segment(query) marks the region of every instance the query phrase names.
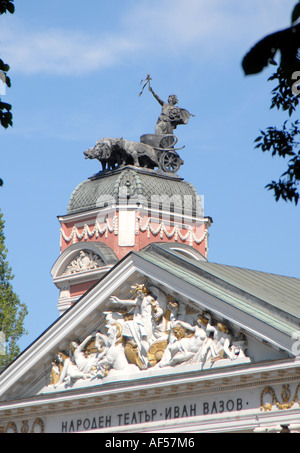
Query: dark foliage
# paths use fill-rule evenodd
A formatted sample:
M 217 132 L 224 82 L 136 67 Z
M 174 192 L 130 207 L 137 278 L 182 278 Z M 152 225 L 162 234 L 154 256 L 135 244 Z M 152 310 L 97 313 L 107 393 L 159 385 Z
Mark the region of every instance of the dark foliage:
M 300 24 L 294 24 L 300 18 L 300 2 L 298 2 L 293 9 L 291 17 L 292 23 L 291 27 L 269 35 L 258 42 L 244 57 L 242 64 L 245 75 L 256 74 L 260 72 L 268 65 L 278 65 L 274 59 L 276 54 L 280 52 L 280 60 L 277 71 L 267 80 L 276 82 L 276 87 L 271 91 L 272 96 L 270 108 L 274 108 L 286 112 L 289 118 L 294 114 L 299 103 L 299 91 L 297 79 L 300 79 L 300 61 L 299 57 L 300 39 Z M 281 199 L 292 202 L 297 205 L 299 198 L 300 164 L 300 153 L 299 149 L 300 131 L 298 120 L 291 122 L 286 120 L 281 128 L 269 127 L 255 140 L 256 144 L 255 148 L 259 148 L 264 152 L 269 151 L 274 156 L 288 159 L 286 171 L 282 174 L 278 181 L 273 181 L 266 186 L 267 190 L 272 190 L 276 201 Z
M 299 139 L 300 135 L 299 122 L 297 119 L 295 122 L 290 124 L 289 129 L 287 127 L 287 121 L 284 122 L 282 129 L 278 129 L 275 127 L 270 127 L 265 131 L 261 131 L 261 135 L 254 141 L 257 142 L 256 148 L 260 148 L 264 152 L 268 151 L 271 152 L 272 156 L 278 156 L 284 158 L 289 158 L 287 166 L 287 170 L 283 173 L 278 181 L 273 181 L 265 187 L 269 190 L 273 190 L 276 202 L 280 199 L 293 202 L 297 205 L 299 198 L 298 188 L 300 179 L 300 158 Z
M 0 125 L 6 129 L 13 124 L 12 119 L 13 121 L 13 116 L 11 111 L 12 107 L 11 104 L 6 103 L 1 101 L 0 97 Z M 0 15 L 1 15 L 7 12 L 13 14 L 15 10 L 14 3 L 13 5 L 13 0 L 0 0 Z M 11 86 L 11 81 L 7 74 L 10 68 L 8 64 L 4 63 L 4 62 L 0 57 L 0 72 L 3 77 L 4 75 L 4 80 L 8 88 Z M 0 177 L 0 186 L 3 186 L 3 181 Z
M 15 9 L 13 2 L 13 0 L 1 0 L 0 3 L 0 14 L 3 14 L 7 12 L 7 11 L 12 14 L 14 13 Z

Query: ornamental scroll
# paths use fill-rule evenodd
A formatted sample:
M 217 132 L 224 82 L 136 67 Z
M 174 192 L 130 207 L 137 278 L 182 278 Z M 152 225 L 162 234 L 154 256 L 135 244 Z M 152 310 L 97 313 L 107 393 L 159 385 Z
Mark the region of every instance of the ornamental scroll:
M 143 284 L 132 287 L 133 299 L 120 299 L 115 296 L 110 297 L 111 310 L 105 313 L 105 330 L 97 332 L 88 336 L 82 341 L 72 341 L 68 352 L 62 351 L 58 352 L 52 364 L 50 383 L 54 388 L 65 387 L 71 387 L 77 380 L 85 380 L 92 381 L 101 380 L 108 376 L 138 373 L 151 369 L 173 368 L 182 366 L 195 365 L 200 369 L 214 367 L 217 363 L 222 366 L 251 361 L 246 355 L 246 337 L 239 331 L 232 332 L 224 322 L 214 320 L 212 315 L 206 311 L 199 313 L 191 312 L 186 304 L 177 302 L 173 297 L 167 295 L 160 289 L 153 286 L 147 287 Z
M 39 417 L 35 419 L 30 428 L 28 420 L 23 420 L 22 423 L 20 430 L 20 433 L 24 434 L 27 433 L 39 433 L 41 434 L 45 432 L 45 426 L 44 421 L 40 418 Z M 10 421 L 7 425 L 5 431 L 7 433 L 19 433 L 17 425 L 14 421 Z
M 280 403 L 273 388 L 269 386 L 265 387 L 261 394 L 260 410 L 266 412 L 272 410 L 272 406 L 275 405 L 278 409 L 282 410 L 289 409 L 294 406 L 297 400 L 299 406 L 300 406 L 300 400 L 298 400 L 298 392 L 300 388 L 300 382 L 296 388 L 293 398 L 291 400 L 291 392 L 289 384 L 282 386 L 281 397 L 283 403 Z M 270 402 L 265 402 L 265 396 L 268 395 L 272 398 Z

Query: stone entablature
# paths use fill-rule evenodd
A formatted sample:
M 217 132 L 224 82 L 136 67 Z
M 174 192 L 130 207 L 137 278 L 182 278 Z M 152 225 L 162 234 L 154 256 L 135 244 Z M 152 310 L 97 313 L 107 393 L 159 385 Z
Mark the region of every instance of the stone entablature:
M 4 402 L 0 404 L 0 419 L 0 429 L 4 432 L 51 432 L 61 433 L 84 432 L 138 432 L 168 433 L 217 432 L 279 432 L 279 426 L 285 425 L 295 432 L 299 432 L 299 427 L 296 423 L 300 414 L 299 394 L 297 401 L 291 401 L 300 383 L 299 362 L 283 361 L 272 366 L 268 364 L 253 364 L 247 368 L 239 366 L 224 369 L 220 368 L 213 371 L 189 371 L 169 373 L 159 377 L 153 373 L 142 380 L 123 376 L 122 380 L 112 377 L 106 386 L 95 386 L 64 392 L 52 399 L 50 394 L 37 395 L 34 400 L 24 399 L 22 401 Z M 275 401 L 266 409 L 260 404 L 270 386 L 283 404 L 281 395 L 286 389 L 290 390 L 289 405 L 278 407 Z

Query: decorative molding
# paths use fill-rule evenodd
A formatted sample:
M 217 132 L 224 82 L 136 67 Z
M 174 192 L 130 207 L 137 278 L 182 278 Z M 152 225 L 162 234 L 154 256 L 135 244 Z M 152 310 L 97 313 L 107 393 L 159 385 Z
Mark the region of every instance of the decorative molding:
M 7 433 L 8 432 L 18 433 L 18 430 L 15 422 L 9 422 L 7 425 L 5 432 Z
M 103 227 L 96 221 L 95 226 L 90 230 L 89 226 L 85 223 L 81 234 L 78 228 L 74 225 L 71 233 L 68 237 L 62 228 L 60 228 L 60 247 L 62 244 L 62 238 L 68 243 L 72 241 L 74 245 L 74 243 L 83 239 L 86 240 L 93 238 L 95 236 L 96 238 L 105 234 L 105 238 L 107 238 L 109 232 L 110 233 L 118 234 L 117 225 L 117 216 L 114 216 L 113 221 L 113 225 L 110 227 L 108 219 L 105 219 L 105 223 Z
M 283 423 L 285 424 L 280 424 L 269 426 L 255 428 L 253 431 L 255 433 L 300 433 L 300 424 L 288 423 Z
M 296 388 L 294 396 L 290 402 L 291 394 L 289 384 L 282 385 L 282 389 L 281 396 L 283 402 L 281 404 L 279 401 L 274 390 L 272 386 L 266 386 L 261 394 L 260 403 L 260 407 L 261 411 L 271 411 L 273 406 L 276 405 L 278 409 L 282 410 L 289 409 L 293 407 L 298 397 L 298 392 L 300 388 L 300 382 Z M 264 398 L 268 393 L 271 397 L 271 403 L 264 403 Z M 298 400 L 298 404 L 300 407 L 300 400 Z
M 24 419 L 28 419 L 31 428 L 31 414 L 42 415 L 45 425 L 45 432 L 59 432 L 62 428 L 62 422 L 69 420 L 68 429 L 71 421 L 89 419 L 98 421 L 100 416 L 111 416 L 111 426 L 108 425 L 104 432 L 141 431 L 159 432 L 162 421 L 151 421 L 151 410 L 157 410 L 157 418 L 160 412 L 164 412 L 172 407 L 172 415 L 162 423 L 175 432 L 193 426 L 198 432 L 207 431 L 207 432 L 228 430 L 228 422 L 233 431 L 241 429 L 246 425 L 252 430 L 258 428 L 258 432 L 262 432 L 264 425 L 268 426 L 283 424 L 295 424 L 299 418 L 299 408 L 294 407 L 286 411 L 259 412 L 259 396 L 264 385 L 282 385 L 278 372 L 274 372 L 276 382 L 266 378 L 263 370 L 268 370 L 268 365 L 253 364 L 248 367 L 234 367 L 212 370 L 208 373 L 197 372 L 189 373 L 183 372 L 176 374 L 160 377 L 150 377 L 140 380 L 121 380 L 117 377 L 107 386 L 99 385 L 56 394 L 42 394 L 20 400 L 8 401 L 1 403 L 0 410 L 0 425 L 7 426 L 7 420 L 13 420 L 19 432 Z M 118 414 L 128 413 L 134 416 L 144 409 L 148 411 L 148 421 L 142 424 L 118 425 Z M 197 408 L 191 416 L 187 418 L 186 411 L 192 406 Z M 184 415 L 180 420 L 174 412 L 173 408 L 178 408 Z M 226 405 L 234 402 L 235 406 L 233 411 L 226 412 Z M 278 371 L 291 364 L 285 363 L 274 365 Z M 241 402 L 239 410 L 235 413 L 237 399 Z M 294 378 L 293 382 L 295 386 L 295 368 L 289 372 Z M 60 420 L 56 423 L 57 429 L 52 431 L 54 420 Z M 205 415 L 200 413 L 205 404 L 207 408 Z M 295 429 L 296 425 L 290 425 L 290 429 Z M 98 432 L 93 425 L 92 432 Z M 242 377 L 248 376 L 247 383 Z M 248 395 L 252 395 L 251 402 Z
M 176 225 L 169 231 L 167 230 L 164 221 L 160 222 L 156 228 L 151 225 L 151 218 L 149 218 L 143 227 L 142 224 L 141 217 L 137 215 L 136 222 L 136 235 L 138 235 L 140 230 L 142 233 L 147 232 L 148 239 L 150 236 L 150 232 L 154 236 L 160 234 L 160 238 L 163 239 L 164 235 L 169 239 L 175 238 L 173 239 L 178 242 L 178 238 L 184 242 L 188 240 L 190 245 L 193 245 L 194 241 L 198 245 L 206 238 L 208 234 L 207 229 L 199 238 L 195 233 L 195 228 L 189 226 L 186 234 L 182 234 L 180 229 L 178 225 Z
M 61 276 L 75 274 L 92 270 L 98 269 L 105 264 L 101 257 L 92 251 L 88 250 L 81 250 L 66 266 Z
M 96 255 L 98 257 L 97 260 L 102 260 L 103 262 L 98 270 L 99 271 L 107 271 L 110 267 L 118 262 L 118 258 L 113 251 L 108 245 L 101 241 L 93 240 L 94 241 L 83 242 L 85 243 L 79 242 L 68 245 L 68 247 L 63 251 L 61 253 L 51 269 L 51 274 L 55 282 L 62 279 L 66 279 L 71 280 L 74 276 L 77 280 L 76 274 L 70 274 L 67 276 L 63 275 L 66 268 L 70 263 L 73 260 L 77 257 L 81 251 L 85 251 L 87 253 Z M 94 269 L 88 272 L 97 272 L 97 269 Z
M 161 239 L 163 239 L 164 235 L 169 239 L 174 238 L 174 241 L 178 241 L 179 238 L 183 242 L 189 241 L 189 245 L 193 245 L 195 243 L 198 245 L 205 240 L 207 240 L 208 234 L 208 230 L 205 230 L 203 234 L 198 237 L 195 232 L 195 228 L 189 226 L 187 232 L 183 234 L 180 227 L 176 225 L 170 230 L 168 231 L 164 222 L 162 220 L 157 227 L 157 221 L 155 228 L 151 223 L 151 218 L 148 218 L 146 224 L 142 226 L 142 221 L 140 216 L 136 216 L 136 221 L 135 234 L 143 233 L 147 232 L 147 236 L 150 240 L 151 234 L 156 237 L 159 233 Z M 69 236 L 64 232 L 63 228 L 60 228 L 60 247 L 62 244 L 62 238 L 67 243 L 71 242 L 75 243 L 83 239 L 86 240 L 105 235 L 106 239 L 109 233 L 113 233 L 118 236 L 118 217 L 114 216 L 112 227 L 109 223 L 107 218 L 103 227 L 96 221 L 95 226 L 90 228 L 86 222 L 83 227 L 82 232 L 74 225 Z
M 23 420 L 22 423 L 20 430 L 20 433 L 24 434 L 27 433 L 36 433 L 36 432 L 40 433 L 44 433 L 45 431 L 45 425 L 43 420 L 39 417 L 37 417 L 34 421 L 32 425 L 31 430 L 30 429 L 28 420 Z M 18 428 L 16 422 L 12 421 L 11 421 L 7 424 L 5 432 L 8 433 L 19 433 Z M 35 431 L 37 427 L 38 431 Z

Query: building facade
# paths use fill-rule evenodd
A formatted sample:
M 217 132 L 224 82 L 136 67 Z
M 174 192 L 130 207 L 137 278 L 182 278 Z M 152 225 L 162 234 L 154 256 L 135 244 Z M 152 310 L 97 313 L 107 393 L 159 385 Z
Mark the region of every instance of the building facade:
M 59 291 L 57 320 L 0 374 L 0 431 L 5 432 L 73 433 L 78 432 L 113 433 L 215 433 L 300 432 L 300 319 L 299 297 L 300 283 L 298 279 L 208 262 L 208 237 L 212 219 L 203 212 L 202 200 L 192 185 L 176 174 L 182 162 L 175 148 L 172 133 L 141 136 L 140 142 L 130 142 L 106 138 L 85 152 L 86 157 L 96 158 L 103 164 L 103 170 L 80 184 L 71 195 L 66 215 L 60 217 L 60 255 L 51 269 L 53 280 Z

